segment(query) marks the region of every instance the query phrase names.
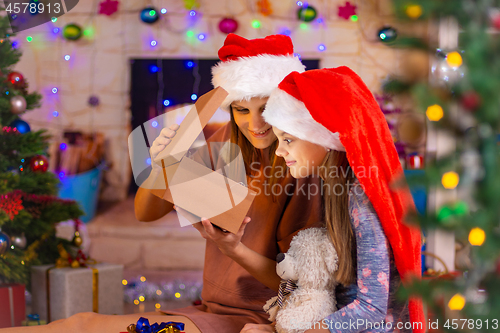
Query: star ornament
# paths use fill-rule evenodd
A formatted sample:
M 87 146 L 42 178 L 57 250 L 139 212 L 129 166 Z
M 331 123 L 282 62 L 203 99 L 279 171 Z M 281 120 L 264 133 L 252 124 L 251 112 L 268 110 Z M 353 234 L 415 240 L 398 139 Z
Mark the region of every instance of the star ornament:
M 103 0 L 100 4 L 99 14 L 104 14 L 108 16 L 109 16 L 118 11 L 119 0 L 105 0 L 104 2 Z
M 349 3 L 351 2 L 346 2 L 345 6 L 339 6 L 338 9 L 338 16 L 345 19 L 346 20 L 348 20 L 351 16 L 356 15 L 356 10 L 357 6 L 354 6 Z

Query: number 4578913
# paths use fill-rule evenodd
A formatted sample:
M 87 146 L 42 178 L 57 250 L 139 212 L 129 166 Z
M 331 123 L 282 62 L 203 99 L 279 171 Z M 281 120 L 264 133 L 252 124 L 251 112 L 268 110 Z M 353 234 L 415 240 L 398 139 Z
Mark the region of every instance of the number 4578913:
M 6 9 L 6 12 L 16 14 L 29 12 L 30 14 L 43 13 L 46 9 L 49 14 L 57 14 L 61 12 L 61 4 L 56 2 L 52 4 L 50 3 L 46 4 L 42 3 L 9 3 Z
M 476 329 L 481 329 L 484 325 L 486 329 L 492 328 L 493 329 L 499 329 L 499 324 L 498 319 L 484 319 L 486 320 L 479 319 L 473 320 L 475 319 L 447 319 L 444 325 L 445 328 L 457 330 L 458 329 L 467 329 L 471 330 Z

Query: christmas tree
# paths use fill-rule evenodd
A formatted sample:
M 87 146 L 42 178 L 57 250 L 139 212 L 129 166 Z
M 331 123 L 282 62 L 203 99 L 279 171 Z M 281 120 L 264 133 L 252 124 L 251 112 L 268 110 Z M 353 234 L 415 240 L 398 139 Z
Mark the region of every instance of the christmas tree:
M 409 47 L 418 53 L 426 52 L 430 59 L 430 70 L 417 78 L 411 74 L 412 79 L 392 79 L 384 85 L 387 93 L 410 95 L 418 110 L 427 115 L 429 128 L 450 140 L 452 148 L 427 160 L 425 171 L 421 176 L 407 177 L 410 184 L 425 184 L 427 190 L 440 192 L 441 198 L 434 209 L 429 210 L 425 215 L 415 216 L 423 230 L 444 230 L 453 232 L 457 241 L 461 241 L 471 247 L 470 264 L 463 267 L 450 267 L 456 274 L 425 279 L 407 288 L 406 293 L 420 295 L 433 314 L 442 320 L 436 328 L 450 330 L 496 331 L 500 326 L 500 209 L 500 147 L 498 143 L 500 123 L 500 18 L 499 1 L 483 0 L 421 0 L 417 1 L 393 0 L 396 16 L 407 24 L 428 24 L 433 32 L 428 38 L 400 35 L 386 43 L 395 47 Z
M 55 237 L 55 223 L 71 219 L 76 219 L 83 213 L 74 201 L 64 200 L 57 198 L 59 180 L 48 168 L 47 150 L 49 137 L 45 130 L 31 131 L 29 125 L 19 117 L 22 113 L 40 106 L 41 95 L 35 92 L 29 94 L 27 82 L 20 73 L 11 70 L 13 65 L 19 61 L 21 54 L 11 40 L 9 19 L 1 13 L 4 9 L 0 7 L 0 229 L 0 283 L 11 282 L 28 283 L 30 265 L 55 263 L 60 255 L 57 246 L 63 241 Z

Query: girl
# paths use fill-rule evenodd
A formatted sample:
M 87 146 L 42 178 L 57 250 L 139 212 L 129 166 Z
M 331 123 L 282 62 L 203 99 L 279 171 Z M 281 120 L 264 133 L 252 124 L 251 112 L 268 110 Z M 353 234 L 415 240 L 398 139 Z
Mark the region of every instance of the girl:
M 339 286 L 336 291 L 339 310 L 333 313 L 319 323 L 311 323 L 308 332 L 381 332 L 402 331 L 424 332 L 422 306 L 418 300 L 400 301 L 396 299 L 395 293 L 400 284 L 418 276 L 420 271 L 420 234 L 418 230 L 403 223 L 404 214 L 412 204 L 410 192 L 404 187 L 392 188 L 388 185 L 403 174 L 385 119 L 371 93 L 358 76 L 346 66 L 330 69 L 314 70 L 299 74 L 295 72 L 288 75 L 270 96 L 263 117 L 271 125 L 280 142 L 275 154 L 284 158 L 292 176 L 300 178 L 319 173 L 324 182 L 323 187 L 326 226 L 330 237 L 338 253 L 339 267 L 336 276 Z M 248 324 L 241 332 L 270 332 L 271 328 L 265 325 Z

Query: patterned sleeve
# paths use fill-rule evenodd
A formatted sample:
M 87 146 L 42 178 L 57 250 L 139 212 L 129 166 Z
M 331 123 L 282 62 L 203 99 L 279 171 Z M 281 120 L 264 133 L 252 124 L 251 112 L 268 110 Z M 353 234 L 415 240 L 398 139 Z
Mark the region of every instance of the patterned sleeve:
M 351 188 L 349 196 L 349 210 L 352 228 L 356 238 L 357 256 L 357 293 L 354 301 L 325 318 L 324 323 L 328 324 L 329 331 L 337 333 L 353 333 L 373 329 L 372 323 L 380 322 L 385 319 L 387 312 L 389 293 L 390 258 L 388 242 L 374 208 L 359 184 Z

